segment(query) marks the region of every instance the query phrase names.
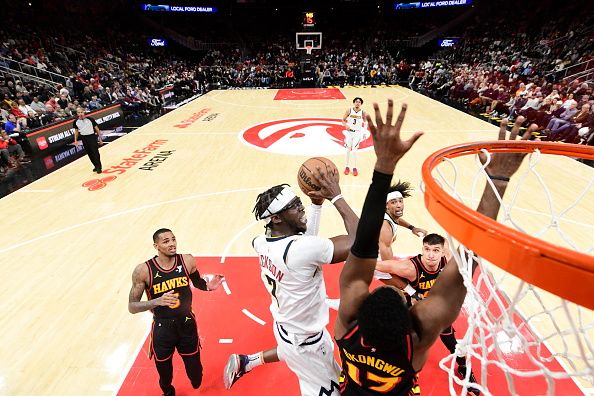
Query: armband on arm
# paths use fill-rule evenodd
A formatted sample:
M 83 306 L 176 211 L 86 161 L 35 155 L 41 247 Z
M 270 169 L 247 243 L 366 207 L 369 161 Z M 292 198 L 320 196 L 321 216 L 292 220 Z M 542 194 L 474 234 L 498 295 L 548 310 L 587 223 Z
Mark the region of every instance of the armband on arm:
M 200 277 L 199 271 L 195 271 L 195 272 L 189 275 L 189 277 L 195 287 L 201 290 L 208 291 L 207 283 L 204 279 Z
M 317 205 L 312 203 L 310 209 L 309 216 L 307 222 L 307 229 L 304 235 L 310 235 L 314 236 L 318 235 L 320 224 L 322 205 Z
M 406 293 L 412 298 L 416 299 L 417 300 L 421 300 L 422 298 L 422 296 L 409 284 L 407 284 L 405 288 L 402 290 Z

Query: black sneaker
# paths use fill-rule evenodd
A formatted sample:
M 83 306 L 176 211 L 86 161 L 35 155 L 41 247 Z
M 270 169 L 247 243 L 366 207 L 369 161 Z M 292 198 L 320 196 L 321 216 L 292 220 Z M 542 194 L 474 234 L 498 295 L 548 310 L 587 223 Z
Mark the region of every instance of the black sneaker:
M 458 375 L 464 380 L 466 377 L 467 369 L 466 365 L 458 365 L 457 370 Z M 468 392 L 478 396 L 481 394 L 479 390 L 475 388 L 469 386 L 467 389 Z M 471 383 L 477 383 L 476 379 L 471 369 L 470 374 L 468 380 Z
M 249 360 L 247 355 L 233 354 L 228 358 L 228 361 L 224 369 L 224 383 L 225 389 L 230 389 L 233 384 L 242 376 L 246 373 L 245 369 L 247 364 Z

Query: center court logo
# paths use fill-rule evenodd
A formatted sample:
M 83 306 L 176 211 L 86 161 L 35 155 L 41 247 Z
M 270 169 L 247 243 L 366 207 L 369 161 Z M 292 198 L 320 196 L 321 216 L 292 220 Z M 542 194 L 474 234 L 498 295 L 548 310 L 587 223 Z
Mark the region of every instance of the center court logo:
M 240 141 L 255 148 L 278 154 L 319 156 L 330 155 L 339 155 L 345 152 L 342 120 L 334 118 L 298 118 L 272 121 L 250 127 L 239 134 Z M 372 138 L 370 137 L 360 144 L 359 150 L 368 150 L 373 146 Z

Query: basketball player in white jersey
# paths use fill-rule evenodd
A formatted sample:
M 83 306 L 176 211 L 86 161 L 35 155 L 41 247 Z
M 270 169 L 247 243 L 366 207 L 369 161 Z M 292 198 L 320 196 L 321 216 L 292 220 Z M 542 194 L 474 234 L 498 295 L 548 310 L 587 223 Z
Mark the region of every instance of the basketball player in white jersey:
M 298 377 L 301 392 L 303 396 L 338 395 L 338 382 L 340 369 L 333 356 L 334 343 L 325 326 L 329 323 L 329 309 L 326 303 L 326 291 L 322 273 L 322 264 L 343 262 L 346 258 L 355 235 L 358 218 L 341 195 L 336 172 L 327 174 L 318 167 L 316 175 L 322 186 L 320 191 L 310 193 L 310 197 L 328 199 L 337 209 L 342 217 L 348 234 L 329 239 L 307 234 L 309 230 L 304 208 L 300 200 L 287 184 L 274 186 L 258 196 L 254 211 L 256 218 L 265 221 L 266 234 L 255 238 L 252 243 L 259 257 L 261 269 L 261 279 L 271 296 L 270 309 L 274 320 L 273 329 L 277 344 L 276 348 L 251 355 L 230 355 L 223 377 L 227 390 L 238 378 L 258 365 L 283 360 Z
M 357 151 L 360 144 L 363 141 L 369 136 L 367 131 L 364 127 L 364 121 L 366 117 L 366 113 L 361 108 L 363 103 L 363 99 L 357 96 L 353 101 L 354 106 L 348 109 L 343 116 L 343 125 L 345 129 L 343 133 L 345 137 L 344 142 L 346 150 L 346 164 L 344 172 L 345 175 L 350 174 L 351 161 L 352 159 L 353 176 L 358 176 L 357 163 Z
M 419 237 L 423 237 L 427 235 L 427 230 L 416 227 L 403 218 L 404 208 L 404 198 L 410 197 L 412 188 L 409 182 L 399 181 L 391 186 L 386 198 L 386 208 L 383 222 L 380 234 L 379 246 L 380 256 L 381 260 L 392 260 L 394 257 L 392 246 L 396 239 L 399 226 L 410 229 L 413 234 Z M 375 277 L 385 283 L 403 288 L 407 283 L 391 276 L 393 275 L 376 270 Z

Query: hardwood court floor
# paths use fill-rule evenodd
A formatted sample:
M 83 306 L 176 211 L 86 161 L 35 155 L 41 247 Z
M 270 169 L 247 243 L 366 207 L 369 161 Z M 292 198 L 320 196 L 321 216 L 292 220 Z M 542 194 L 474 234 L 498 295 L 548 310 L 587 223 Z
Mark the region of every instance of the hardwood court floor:
M 427 134 L 400 163 L 396 176 L 419 186 L 421 161 L 438 148 L 465 141 L 494 139 L 498 128 L 406 89 L 392 88 L 355 88 L 309 93 L 297 90 L 288 96 L 298 100 L 274 100 L 277 90 L 214 91 L 112 143 L 100 151 L 105 171 L 98 178 L 86 156 L 0 200 L 4 237 L 0 245 L 1 313 L 0 339 L 0 395 L 65 395 L 117 393 L 145 339 L 150 323 L 150 314 L 130 315 L 126 309 L 133 267 L 154 254 L 150 235 L 159 227 L 170 227 L 177 236 L 179 252 L 203 256 L 252 256 L 250 240 L 263 230 L 251 213 L 256 195 L 271 186 L 286 182 L 296 186 L 296 170 L 303 161 L 313 155 L 329 156 L 342 170 L 344 158 L 336 135 L 340 119 L 356 95 L 365 98 L 364 110 L 370 111 L 373 100 L 384 106 L 387 97 L 410 104 L 403 135 L 422 129 Z M 341 175 L 342 192 L 355 211 L 359 212 L 368 186 L 374 159 L 371 147 L 359 153 L 359 177 Z M 420 190 L 406 200 L 405 219 L 431 231 L 443 231 L 425 210 Z M 594 217 L 591 211 L 579 212 L 569 231 L 578 241 L 592 240 Z M 337 212 L 325 207 L 320 234 L 330 236 L 345 232 Z M 403 230 L 394 249 L 401 254 L 418 252 L 421 241 Z M 594 170 L 573 161 L 561 158 L 563 168 L 570 174 L 592 179 Z M 521 202 L 527 210 L 538 210 L 537 204 Z M 572 180 L 564 179 L 561 188 L 570 189 Z M 207 319 L 199 317 L 199 325 L 204 327 Z

